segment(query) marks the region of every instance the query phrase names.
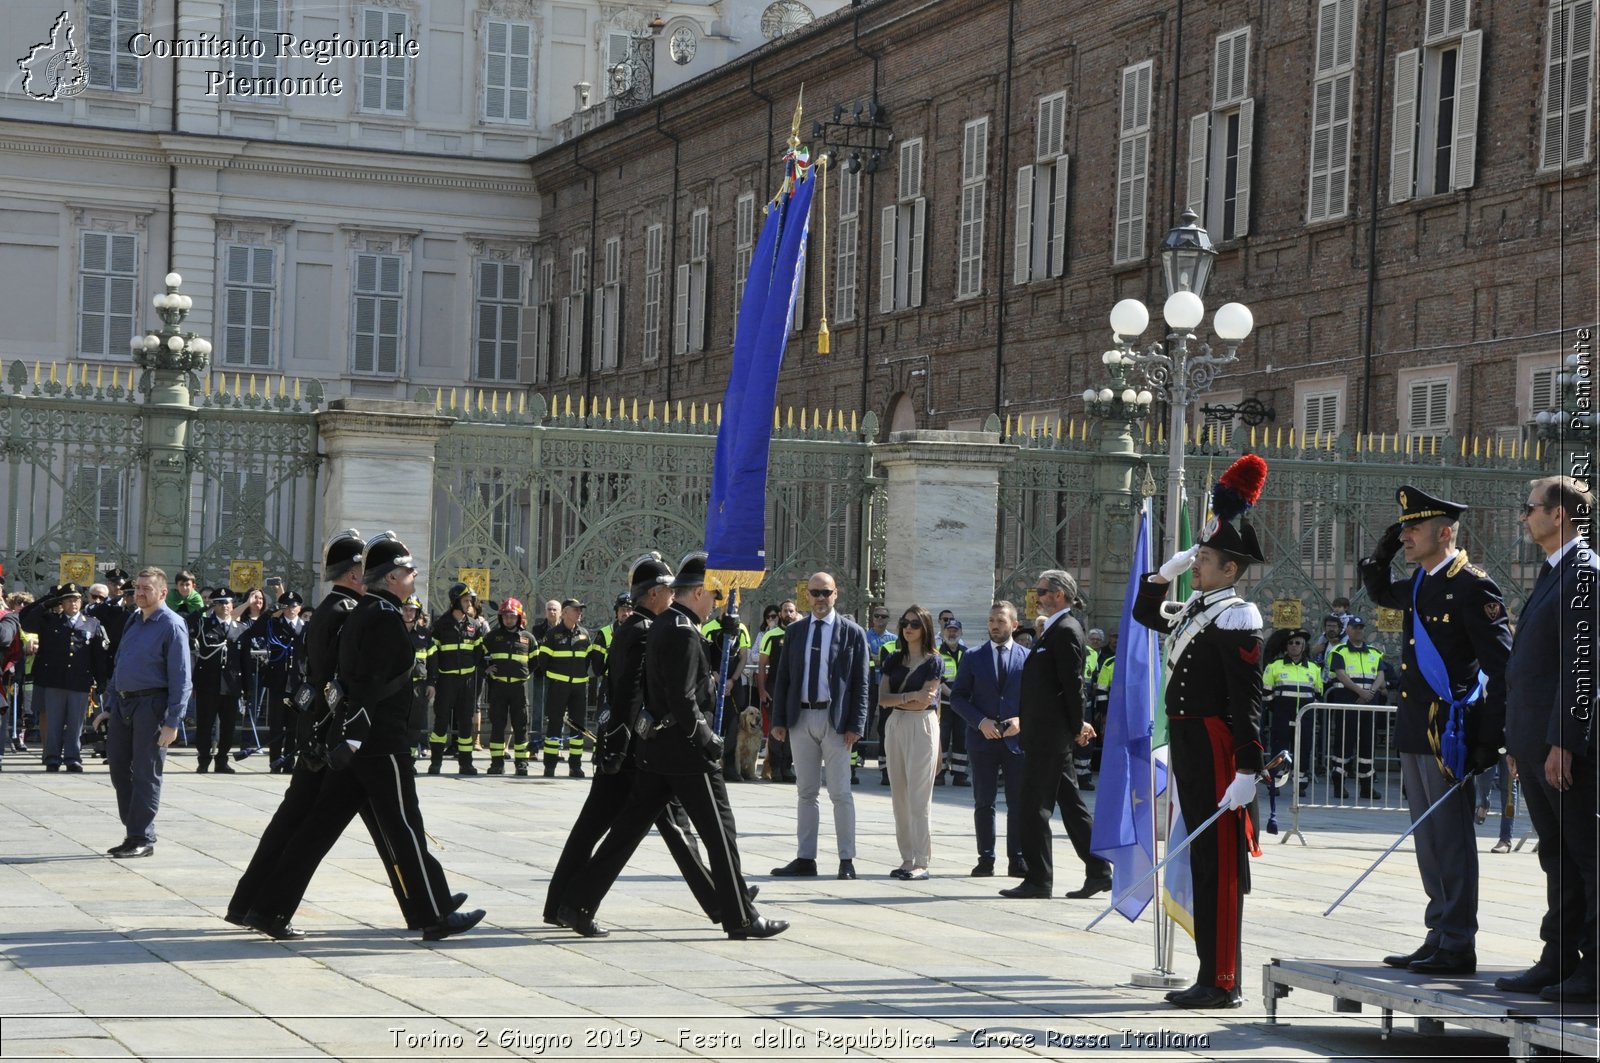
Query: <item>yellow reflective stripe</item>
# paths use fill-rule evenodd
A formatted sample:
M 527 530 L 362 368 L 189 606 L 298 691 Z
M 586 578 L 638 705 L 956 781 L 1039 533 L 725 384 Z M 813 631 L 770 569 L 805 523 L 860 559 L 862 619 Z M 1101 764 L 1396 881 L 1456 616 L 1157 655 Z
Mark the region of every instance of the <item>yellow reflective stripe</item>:
M 527 681 L 529 677 L 505 677 L 491 674 L 489 678 L 495 681 L 509 683 L 522 683 Z
M 589 677 L 587 675 L 571 676 L 559 673 L 547 673 L 547 678 L 568 683 L 574 683 L 587 682 Z
M 488 660 L 502 660 L 526 662 L 532 656 L 528 654 L 512 653 L 496 653 L 488 655 Z
M 546 647 L 541 647 L 539 652 L 547 656 L 570 658 L 575 658 L 584 656 L 591 651 L 587 648 L 580 650 L 553 650 Z

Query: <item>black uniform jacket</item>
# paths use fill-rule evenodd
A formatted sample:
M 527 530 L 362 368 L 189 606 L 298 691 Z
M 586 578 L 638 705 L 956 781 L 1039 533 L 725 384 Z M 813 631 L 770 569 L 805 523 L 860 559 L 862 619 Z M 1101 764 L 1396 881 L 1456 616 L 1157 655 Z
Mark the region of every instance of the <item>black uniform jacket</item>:
M 1192 638 L 1168 675 L 1165 700 L 1168 717 L 1221 717 L 1227 721 L 1233 737 L 1236 771 L 1258 772 L 1264 763 L 1260 732 L 1262 643 L 1259 610 L 1242 601 L 1220 615 Z M 1132 608 L 1133 620 L 1159 633 L 1170 634 L 1178 627 L 1178 620 L 1170 620 L 1159 610 L 1172 584 L 1155 582 L 1146 573 Z M 1232 586 L 1205 593 L 1191 607 L 1197 611 L 1237 593 Z
M 340 638 L 345 624 L 360 600 L 360 594 L 336 585 L 315 608 L 302 633 L 305 651 L 307 683 L 314 692 L 309 711 L 302 713 L 297 722 L 297 732 L 303 748 L 307 748 L 325 707 L 324 688 L 338 671 Z
M 39 635 L 39 648 L 33 663 L 32 680 L 36 689 L 45 687 L 84 693 L 96 684 L 103 693 L 110 675 L 112 660 L 109 639 L 99 621 L 81 611 L 74 617 L 51 611 L 51 606 L 59 603 L 59 599 L 45 598 L 25 606 L 18 616 L 22 629 Z
M 712 771 L 721 763 L 710 761 L 695 742 L 696 727 L 703 722 L 709 727 L 715 708 L 716 669 L 711 659 L 711 644 L 701 635 L 700 624 L 686 607 L 676 603 L 652 624 L 645 641 L 645 707 L 657 723 L 639 744 L 637 752 L 640 767 L 659 774 L 703 774 Z
M 1424 576 L 1417 594 L 1417 607 L 1447 670 L 1454 698 L 1463 696 L 1476 684 L 1480 668 L 1489 678 L 1486 694 L 1466 712 L 1468 749 L 1499 748 L 1503 741 L 1506 712 L 1505 669 L 1512 643 L 1501 591 L 1482 569 L 1470 563 L 1464 550 L 1435 575 Z M 1404 610 L 1401 690 L 1396 725 L 1399 752 L 1425 755 L 1434 751 L 1428 731 L 1443 732 L 1448 706 L 1441 706 L 1430 721 L 1430 707 L 1438 698 L 1417 666 L 1413 639 L 1412 576 L 1392 581 L 1388 564 L 1367 557 L 1360 562 L 1360 575 L 1371 599 L 1376 605 Z
M 209 613 L 196 623 L 193 639 L 192 678 L 195 692 L 205 691 L 228 697 L 237 697 L 241 692 L 239 674 L 241 670 L 239 636 L 243 633 L 240 625 L 230 621 L 222 621 L 213 613 Z
M 1084 719 L 1081 677 L 1084 659 L 1084 635 L 1080 623 L 1069 614 L 1064 614 L 1042 634 L 1025 659 L 1021 679 L 1019 744 L 1024 753 L 1057 754 L 1069 752 L 1080 733 Z
M 347 618 L 339 638 L 338 673 L 350 702 L 366 711 L 371 726 L 357 755 L 405 753 L 411 749 L 409 722 L 413 699 L 410 682 L 395 682 L 400 677 L 410 678 L 416 654 L 401 612 L 399 599 L 382 589 L 366 593 Z M 387 688 L 388 695 L 375 699 L 373 695 Z

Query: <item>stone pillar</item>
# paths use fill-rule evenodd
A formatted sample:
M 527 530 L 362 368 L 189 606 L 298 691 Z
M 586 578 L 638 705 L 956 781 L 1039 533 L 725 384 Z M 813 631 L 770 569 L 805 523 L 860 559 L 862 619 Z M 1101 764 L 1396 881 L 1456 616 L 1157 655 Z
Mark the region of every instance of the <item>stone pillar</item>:
M 1097 499 L 1093 520 L 1090 581 L 1081 592 L 1089 608 L 1089 624 L 1111 632 L 1118 628 L 1129 578 L 1138 510 L 1142 502 L 1142 478 L 1134 476 L 1144 460 L 1135 447 L 1132 422 L 1113 419 L 1098 419 L 1094 425 L 1098 456 L 1095 462 L 1095 492 Z M 1161 541 L 1152 528 L 1151 551 L 1154 563 L 1160 564 Z
M 146 462 L 142 498 L 143 530 L 139 566 L 154 565 L 166 571 L 170 585 L 178 571 L 186 566 L 190 471 L 186 451 L 188 430 L 194 411 L 186 373 L 180 370 L 151 368 L 144 371 L 151 390 L 141 411 L 146 421 Z
M 352 527 L 368 538 L 384 530 L 392 530 L 410 549 L 419 569 L 419 596 L 427 598 L 423 583 L 431 577 L 430 568 L 434 505 L 433 474 L 436 444 L 455 419 L 437 414 L 429 404 L 406 401 L 348 398 L 331 401 L 328 409 L 317 415 L 319 437 L 327 457 L 322 496 L 322 535 L 315 547 L 320 552 L 328 534 Z
M 887 539 L 884 552 L 885 579 L 891 611 L 915 602 L 935 613 L 948 606 L 967 627 L 963 634 L 970 646 L 986 637 L 983 625 L 994 597 L 999 479 L 1001 470 L 1014 459 L 1019 447 L 999 443 L 999 433 L 921 430 L 893 433 L 889 443 L 874 448 L 874 459 L 887 478 Z

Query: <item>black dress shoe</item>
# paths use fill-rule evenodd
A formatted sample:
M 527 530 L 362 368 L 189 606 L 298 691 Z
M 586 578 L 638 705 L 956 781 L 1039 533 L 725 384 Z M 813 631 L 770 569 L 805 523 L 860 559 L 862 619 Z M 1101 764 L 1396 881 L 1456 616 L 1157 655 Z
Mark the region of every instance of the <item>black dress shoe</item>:
M 1066 891 L 1065 897 L 1073 899 L 1080 899 L 1092 897 L 1100 893 L 1110 891 L 1112 887 L 1112 879 L 1108 876 L 1087 877 L 1083 886 L 1075 890 Z
M 594 922 L 593 914 L 578 907 L 563 905 L 558 909 L 557 920 L 580 935 L 586 937 L 603 937 L 609 935 L 609 931 Z
M 213 771 L 219 774 L 233 774 L 237 772 L 226 759 L 219 759 L 214 766 Z
M 747 887 L 746 897 L 747 901 L 753 903 L 759 894 L 760 890 L 760 885 L 751 885 Z
M 1473 950 L 1455 950 L 1440 948 L 1427 957 L 1413 961 L 1408 968 L 1412 972 L 1425 974 L 1444 975 L 1464 975 L 1476 973 L 1476 956 Z
M 727 931 L 727 936 L 732 940 L 744 940 L 754 938 L 768 938 L 776 936 L 787 930 L 791 924 L 784 920 L 773 920 L 762 916 L 758 916 L 743 927 Z
M 847 859 L 840 862 L 836 878 L 842 880 L 854 880 L 858 877 L 852 861 Z
M 1495 982 L 1495 988 L 1503 992 L 1539 995 L 1545 989 L 1562 983 L 1567 977 L 1557 965 L 1542 960 L 1527 970 L 1518 974 L 1499 978 Z
M 995 862 L 993 858 L 980 858 L 978 864 L 974 866 L 970 873 L 970 877 L 993 877 L 995 873 Z
M 1437 950 L 1437 946 L 1425 943 L 1411 953 L 1403 954 L 1394 954 L 1385 956 L 1382 961 L 1386 965 L 1400 969 L 1408 968 L 1412 962 L 1429 957 Z
M 1026 878 L 1028 874 L 1028 868 L 1026 862 L 1021 860 L 1013 860 L 1008 863 L 1007 876 L 1015 878 Z
M 46 772 L 51 773 L 59 772 L 60 768 L 60 764 L 46 764 L 45 767 Z
M 1025 881 L 1015 887 L 998 891 L 999 895 L 1011 899 L 1047 899 L 1051 897 L 1053 890 L 1049 887 Z
M 1598 998 L 1595 976 L 1591 972 L 1581 972 L 1572 975 L 1559 983 L 1545 987 L 1539 994 L 1541 998 L 1547 1001 L 1562 1003 L 1576 1002 L 1581 1003 L 1594 1003 Z
M 112 852 L 112 856 L 119 859 L 139 858 L 151 856 L 154 851 L 154 844 L 140 842 L 131 843 Z
M 287 915 L 268 916 L 252 908 L 244 917 L 243 925 L 260 932 L 276 940 L 299 940 L 307 937 L 307 933 L 291 924 Z
M 963 773 L 957 773 L 953 775 L 952 784 L 957 787 L 970 787 L 970 782 L 968 776 Z
M 777 877 L 813 877 L 817 875 L 817 867 L 815 859 L 797 858 L 785 865 L 772 869 L 770 874 Z
M 909 869 L 902 867 L 896 867 L 889 872 L 890 877 L 900 880 L 905 880 L 909 879 L 910 873 Z
M 484 909 L 477 909 L 467 913 L 453 912 L 448 914 L 436 924 L 423 930 L 423 938 L 427 941 L 437 941 L 466 931 L 477 925 L 487 915 Z
M 468 897 L 466 892 L 452 894 L 445 908 L 445 915 L 458 911 L 464 904 Z M 424 929 L 431 924 L 421 923 L 407 923 L 407 930 L 419 930 Z M 548 917 L 545 922 L 552 922 Z
M 1237 991 L 1210 986 L 1195 985 L 1185 990 L 1169 992 L 1164 998 L 1171 1004 L 1177 1007 L 1189 1009 L 1230 1009 L 1240 1007 L 1241 999 Z
M 107 855 L 113 856 L 117 856 L 122 852 L 136 845 L 134 841 L 125 839 L 124 841 L 106 850 Z
M 65 770 L 69 773 L 83 773 L 84 769 L 82 764 L 78 762 L 71 762 L 66 765 Z

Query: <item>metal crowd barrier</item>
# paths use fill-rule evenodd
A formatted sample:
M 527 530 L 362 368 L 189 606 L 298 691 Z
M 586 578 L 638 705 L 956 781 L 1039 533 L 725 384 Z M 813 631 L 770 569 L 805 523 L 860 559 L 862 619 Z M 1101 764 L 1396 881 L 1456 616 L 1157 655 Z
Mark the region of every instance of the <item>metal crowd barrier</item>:
M 1398 811 L 1407 808 L 1401 793 L 1401 774 L 1398 756 L 1394 749 L 1395 706 L 1378 704 L 1339 704 L 1316 702 L 1303 705 L 1295 716 L 1292 734 L 1295 779 L 1280 790 L 1279 801 L 1288 798 L 1290 825 L 1279 844 L 1295 837 L 1306 844 L 1299 822 L 1302 809 L 1334 809 L 1344 811 Z M 1334 772 L 1335 757 L 1347 757 L 1341 788 Z M 1357 763 L 1363 757 L 1371 757 L 1373 773 L 1366 781 L 1359 777 L 1367 765 Z

